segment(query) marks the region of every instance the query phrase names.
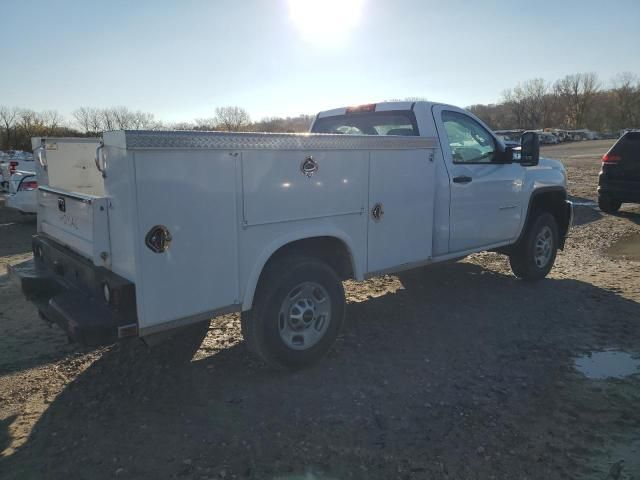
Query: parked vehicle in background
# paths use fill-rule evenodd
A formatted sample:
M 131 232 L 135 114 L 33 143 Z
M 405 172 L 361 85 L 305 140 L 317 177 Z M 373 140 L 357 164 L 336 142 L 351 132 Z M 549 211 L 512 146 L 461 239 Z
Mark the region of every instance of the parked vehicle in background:
M 12 171 L 15 171 L 15 165 L 10 165 L 8 159 L 0 160 L 0 191 L 8 191 L 9 187 L 9 181 Z
M 3 190 L 8 191 L 10 178 L 17 170 L 34 171 L 35 169 L 33 161 L 33 156 L 31 153 L 20 151 L 8 151 L 6 156 L 0 162 L 1 186 Z
M 545 132 L 553 134 L 556 138 L 558 142 L 559 144 L 568 140 L 568 135 L 566 131 L 558 129 L 545 129 Z
M 38 183 L 35 172 L 17 171 L 11 177 L 9 184 L 9 194 L 6 198 L 6 205 L 7 207 L 16 209 L 25 214 L 36 214 L 38 205 L 37 194 Z
M 541 132 L 539 133 L 540 143 L 543 144 L 558 144 L 559 142 L 557 137 L 553 133 L 547 132 Z
M 640 203 L 640 131 L 629 131 L 620 138 L 602 158 L 602 167 L 599 175 L 598 186 L 598 203 L 601 210 L 608 213 L 613 213 L 619 210 L 622 203 Z
M 519 143 L 521 136 L 525 131 L 521 129 L 512 129 L 510 130 L 495 130 L 494 133 L 501 140 L 507 142 L 515 142 Z
M 578 130 L 572 130 L 567 132 L 574 141 L 591 140 L 596 140 L 600 137 L 597 132 L 586 129 L 580 129 Z
M 173 352 L 174 358 L 190 359 L 207 333 L 210 318 L 224 313 L 241 312 L 241 329 L 249 350 L 276 368 L 297 368 L 315 362 L 330 349 L 341 328 L 345 313 L 344 279 L 358 280 L 465 257 L 474 252 L 493 250 L 508 255 L 514 275 L 526 281 L 541 280 L 549 273 L 569 231 L 573 208 L 567 198 L 565 169 L 559 161 L 540 159 L 537 134 L 528 131 L 522 134 L 519 159 L 477 117 L 457 107 L 427 102 L 392 102 L 329 110 L 317 115 L 309 134 L 281 134 L 206 132 L 119 131 L 105 133 L 95 155 L 99 184 L 85 194 L 66 190 L 50 180 L 55 165 L 44 143 L 35 153 L 49 172 L 49 185 L 39 186 L 38 234 L 33 239 L 34 260 L 8 268 L 45 318 L 60 325 L 73 340 L 89 344 L 110 343 L 124 337 L 141 337 L 151 344 L 168 339 L 163 349 Z

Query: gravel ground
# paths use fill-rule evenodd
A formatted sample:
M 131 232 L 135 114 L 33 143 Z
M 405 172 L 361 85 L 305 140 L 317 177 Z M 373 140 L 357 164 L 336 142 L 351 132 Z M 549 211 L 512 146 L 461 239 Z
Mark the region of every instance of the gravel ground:
M 632 259 L 635 240 L 640 233 L 640 206 L 625 205 L 618 216 L 604 215 L 593 206 L 599 159 L 612 142 L 594 141 L 544 148 L 544 156 L 562 159 L 568 169 L 570 193 L 579 205 L 574 229 L 549 278 L 532 286 L 513 279 L 505 257 L 491 253 L 475 254 L 464 261 L 358 283 L 347 282 L 347 323 L 333 351 L 317 366 L 294 374 L 269 371 L 247 353 L 235 314 L 215 319 L 200 351 L 189 366 L 174 368 L 154 363 L 139 345 L 121 345 L 92 351 L 67 344 L 62 333 L 41 323 L 35 311 L 6 278 L 4 265 L 28 258 L 33 222 L 0 208 L 0 479 L 134 478 L 371 479 L 640 479 L 640 375 L 593 380 L 578 372 L 573 363 L 578 357 L 609 349 L 640 354 L 640 264 Z

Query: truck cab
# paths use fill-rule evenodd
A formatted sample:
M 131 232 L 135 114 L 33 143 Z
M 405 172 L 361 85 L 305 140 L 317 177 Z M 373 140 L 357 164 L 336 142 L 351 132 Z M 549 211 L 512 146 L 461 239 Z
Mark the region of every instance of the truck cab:
M 318 114 L 308 134 L 130 131 L 106 132 L 96 148 L 91 190 L 82 192 L 51 183 L 55 171 L 63 178 L 72 165 L 56 167 L 45 143 L 36 154 L 50 181 L 38 179 L 38 232 L 33 241 L 34 259 L 9 270 L 46 319 L 60 325 L 72 339 L 89 344 L 103 344 L 134 335 L 190 359 L 205 335 L 212 316 L 238 311 L 247 348 L 275 368 L 298 368 L 316 361 L 330 349 L 345 319 L 344 279 L 359 280 L 464 257 L 487 249 L 508 255 L 515 276 L 526 281 L 542 280 L 552 269 L 558 249 L 562 249 L 572 218 L 572 205 L 567 199 L 565 170 L 558 161 L 540 159 L 537 133 L 524 132 L 517 152 L 499 140 L 478 118 L 458 107 L 428 102 L 393 102 L 335 109 Z
M 416 136 L 437 138 L 439 147 L 435 152 L 433 257 L 463 255 L 478 249 L 492 249 L 517 242 L 531 208 L 535 208 L 534 195 L 546 194 L 561 211 L 566 210 L 566 173 L 562 164 L 554 160 L 514 160 L 513 149 L 508 147 L 479 119 L 469 112 L 454 106 L 427 102 L 394 102 L 331 110 L 319 113 L 311 127 L 311 133 L 331 133 Z M 558 218 L 562 229 L 560 237 L 564 238 L 566 220 Z

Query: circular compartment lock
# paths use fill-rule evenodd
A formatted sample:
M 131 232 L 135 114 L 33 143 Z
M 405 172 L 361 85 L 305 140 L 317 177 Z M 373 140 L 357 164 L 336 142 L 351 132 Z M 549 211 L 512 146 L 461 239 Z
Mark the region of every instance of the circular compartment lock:
M 378 204 L 375 204 L 371 211 L 371 215 L 374 220 L 379 222 L 384 214 L 384 212 L 383 207 L 381 203 L 376 203 Z
M 151 228 L 147 234 L 145 238 L 145 243 L 147 247 L 155 253 L 162 253 L 168 249 L 172 241 L 172 237 L 169 231 L 164 225 L 158 225 Z
M 314 160 L 312 156 L 308 156 L 301 164 L 301 172 L 308 177 L 311 177 L 318 169 L 318 163 Z

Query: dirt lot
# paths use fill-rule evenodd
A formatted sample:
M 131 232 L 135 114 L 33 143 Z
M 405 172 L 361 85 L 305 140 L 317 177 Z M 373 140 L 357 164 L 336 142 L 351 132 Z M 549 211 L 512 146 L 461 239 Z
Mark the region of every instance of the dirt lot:
M 144 349 L 127 345 L 91 351 L 67 344 L 62 332 L 46 327 L 5 276 L 5 265 L 27 258 L 34 224 L 0 207 L 0 479 L 186 478 L 371 479 L 640 479 L 640 374 L 592 379 L 575 369 L 601 357 L 590 353 L 612 350 L 606 369 L 625 368 L 633 374 L 640 347 L 640 258 L 634 256 L 640 241 L 640 206 L 625 205 L 618 216 L 602 215 L 593 204 L 599 159 L 612 142 L 594 141 L 545 148 L 544 156 L 563 159 L 568 170 L 570 192 L 578 204 L 576 225 L 549 278 L 532 286 L 513 279 L 505 257 L 491 253 L 474 255 L 462 262 L 348 285 L 347 323 L 335 348 L 319 366 L 292 375 L 267 370 L 246 353 L 236 315 L 216 319 L 201 350 L 190 365 L 176 369 L 152 363 Z

